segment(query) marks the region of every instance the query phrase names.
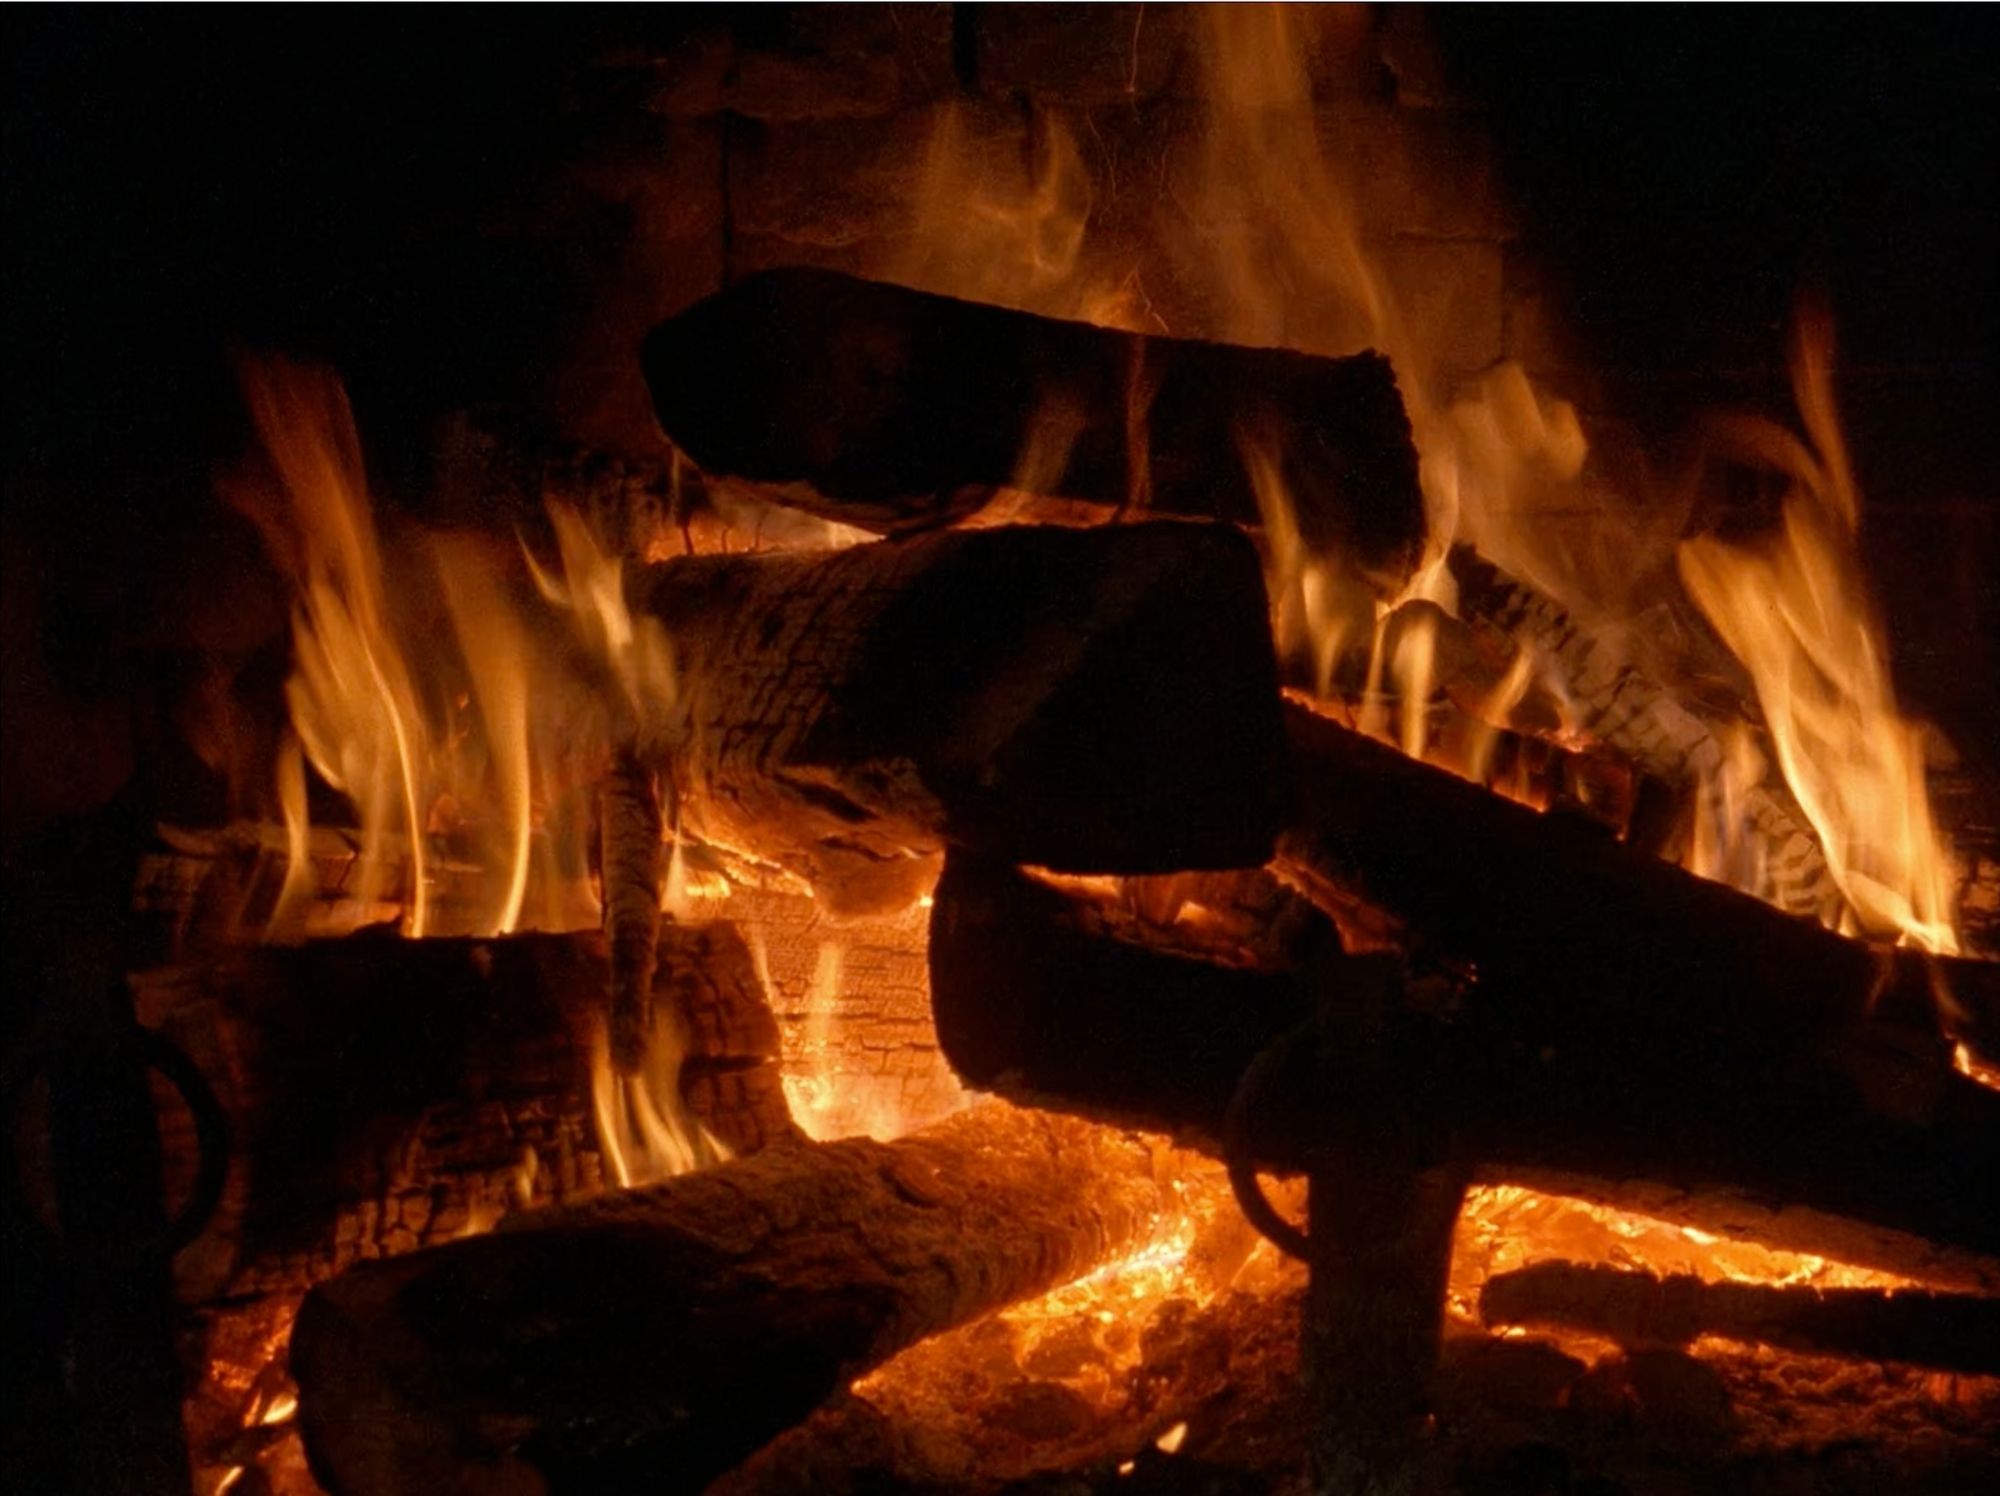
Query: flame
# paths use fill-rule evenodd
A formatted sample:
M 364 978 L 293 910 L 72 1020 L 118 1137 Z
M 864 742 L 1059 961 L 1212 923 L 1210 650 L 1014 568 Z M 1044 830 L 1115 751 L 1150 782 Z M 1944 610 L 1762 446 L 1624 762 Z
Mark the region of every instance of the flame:
M 685 1042 L 671 1021 L 656 1022 L 638 1070 L 631 1075 L 621 1074 L 611 1060 L 609 1031 L 601 1025 L 592 1038 L 590 1069 L 592 1113 L 600 1149 L 608 1169 L 620 1188 L 631 1188 L 721 1162 L 732 1154 L 690 1116 L 679 1089 Z
M 1800 320 L 1793 375 L 1805 440 L 1768 425 L 1740 419 L 1727 432 L 1747 455 L 1784 477 L 1787 485 L 1779 534 L 1759 544 L 1735 545 L 1713 536 L 1691 538 L 1679 550 L 1680 573 L 1689 593 L 1750 673 L 1785 779 L 1815 828 L 1845 901 L 1850 931 L 1947 955 L 1959 949 L 1951 907 L 1951 863 L 1931 817 L 1921 727 L 1900 713 L 1891 681 L 1884 633 L 1857 556 L 1861 500 L 1838 423 L 1832 388 L 1831 322 L 1809 311 Z
M 1488 782 L 1501 725 L 1509 722 L 1514 711 L 1525 698 L 1536 673 L 1536 662 L 1529 651 L 1522 650 L 1516 653 L 1507 671 L 1474 717 L 1473 733 L 1467 747 L 1467 777 L 1478 783 Z
M 806 1000 L 805 1020 L 798 1042 L 799 1066 L 788 1070 L 781 1081 L 794 1119 L 811 1138 L 820 1139 L 840 1136 L 846 1131 L 836 1119 L 844 1106 L 831 1058 L 831 1037 L 844 963 L 844 945 L 836 939 L 819 943 Z
M 291 728 L 276 761 L 276 800 L 286 833 L 286 873 L 265 936 L 288 941 L 308 933 L 313 886 L 306 764 L 353 805 L 359 837 L 350 897 L 363 916 L 384 903 L 399 909 L 405 934 L 500 934 L 523 928 L 576 928 L 597 922 L 585 873 L 589 766 L 613 728 L 572 661 L 562 657 L 560 620 L 508 585 L 508 564 L 477 538 L 415 532 L 392 553 L 381 543 L 347 396 L 330 372 L 274 360 L 244 368 L 244 388 L 265 460 L 262 481 L 238 477 L 229 494 L 256 523 L 293 591 L 294 668 L 285 688 Z
M 1686 866 L 1698 875 L 1742 889 L 1755 890 L 1767 887 L 1768 846 L 1750 821 L 1749 792 L 1765 782 L 1769 766 L 1754 733 L 1747 725 L 1733 724 L 1722 734 L 1722 762 L 1700 783 Z
M 396 849 L 408 855 L 406 933 L 420 937 L 427 929 L 430 898 L 422 775 L 430 744 L 422 707 L 392 621 L 359 442 L 344 392 L 329 373 L 280 362 L 245 374 L 245 397 L 280 493 L 242 501 L 295 588 L 293 623 L 295 669 L 284 690 L 298 744 L 325 781 L 354 801 L 362 823 L 359 900 L 372 904 L 401 864 Z M 293 774 L 288 772 L 280 796 L 295 814 L 303 802 Z
M 1038 108 L 1031 118 L 1024 152 L 1010 136 L 979 140 L 965 109 L 952 103 L 940 108 L 927 148 L 915 202 L 909 254 L 888 268 L 892 278 L 947 294 L 1075 320 L 1139 330 L 1149 324 L 1147 303 L 1136 273 L 1095 268 L 1086 257 L 1089 225 L 1098 194 L 1070 124 L 1060 112 Z
M 591 791 L 614 742 L 664 755 L 678 730 L 673 652 L 657 620 L 632 616 L 625 599 L 621 559 L 578 510 L 550 505 L 558 562 L 553 568 L 468 535 L 421 535 L 399 551 L 431 562 L 390 580 L 350 408 L 332 374 L 277 361 L 245 369 L 245 389 L 268 466 L 268 483 L 238 482 L 233 497 L 254 518 L 294 588 L 295 670 L 285 690 L 292 726 L 278 753 L 276 797 L 285 828 L 286 872 L 267 933 L 274 939 L 303 935 L 313 880 L 306 763 L 352 802 L 360 831 L 356 900 L 364 909 L 398 893 L 406 936 L 595 926 L 599 918 L 587 879 Z M 592 1055 L 592 1106 L 609 1172 L 625 1186 L 718 1159 L 723 1151 L 687 1115 L 678 1090 L 683 1041 L 672 1022 L 657 1023 L 640 1074 L 614 1076 L 602 1034 Z M 676 856 L 668 896 L 686 879 Z M 533 1159 L 517 1193 L 532 1194 Z M 433 885 L 450 880 L 448 908 Z
M 275 798 L 286 836 L 286 872 L 266 936 L 293 940 L 306 933 L 314 885 L 306 765 L 352 803 L 360 842 L 348 895 L 361 911 L 397 905 L 407 936 L 585 928 L 598 922 L 588 876 L 593 786 L 614 741 L 662 749 L 676 729 L 672 651 L 657 621 L 632 617 L 624 601 L 621 562 L 577 510 L 550 505 L 559 563 L 553 569 L 476 536 L 409 531 L 391 552 L 375 522 L 358 438 L 344 393 L 332 373 L 276 360 L 244 368 L 244 387 L 261 446 L 263 475 L 232 482 L 230 496 L 257 524 L 293 591 L 294 671 L 285 688 L 291 727 L 277 754 Z

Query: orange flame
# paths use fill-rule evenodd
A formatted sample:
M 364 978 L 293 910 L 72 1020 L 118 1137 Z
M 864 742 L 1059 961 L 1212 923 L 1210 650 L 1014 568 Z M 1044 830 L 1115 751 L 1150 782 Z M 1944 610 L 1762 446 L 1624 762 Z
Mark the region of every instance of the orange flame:
M 429 888 L 422 775 L 431 744 L 422 708 L 391 621 L 360 447 L 344 392 L 328 372 L 276 362 L 244 379 L 252 418 L 281 490 L 277 503 L 253 499 L 243 503 L 296 588 L 293 621 L 295 668 L 285 693 L 298 743 L 326 782 L 353 800 L 362 820 L 359 899 L 372 904 L 401 864 L 394 850 L 405 851 L 410 869 L 405 932 L 421 937 L 428 925 Z M 304 797 L 288 763 L 280 797 L 302 824 Z M 288 873 L 287 890 L 296 897 L 295 875 Z
M 1925 776 L 1922 728 L 1900 713 L 1890 677 L 1884 633 L 1856 553 L 1861 502 L 1838 423 L 1832 390 L 1830 322 L 1810 313 L 1800 323 L 1793 379 L 1806 437 L 1803 441 L 1769 424 L 1738 420 L 1727 430 L 1744 452 L 1787 480 L 1780 535 L 1758 546 L 1735 546 L 1711 535 L 1692 538 L 1679 551 L 1680 572 L 1689 593 L 1751 674 L 1783 774 L 1820 838 L 1855 932 L 1949 954 L 1958 949 L 1951 906 L 1950 862 L 1932 819 Z
M 286 688 L 292 732 L 278 752 L 276 796 L 286 830 L 286 874 L 267 934 L 296 939 L 314 886 L 305 763 L 352 802 L 360 827 L 358 900 L 364 909 L 399 893 L 405 935 L 592 927 L 599 919 L 587 878 L 591 785 L 615 742 L 662 754 L 677 728 L 672 650 L 657 620 L 633 617 L 625 603 L 621 561 L 577 511 L 550 506 L 560 565 L 554 571 L 468 535 L 432 535 L 403 550 L 430 558 L 431 571 L 402 577 L 393 600 L 351 410 L 332 374 L 279 361 L 245 370 L 245 389 L 273 482 L 235 487 L 294 588 L 295 671 Z M 644 1182 L 719 1156 L 720 1150 L 686 1117 L 677 1086 L 683 1045 L 672 1023 L 659 1024 L 640 1075 L 617 1078 L 601 1045 L 591 1073 L 601 1149 L 620 1183 Z

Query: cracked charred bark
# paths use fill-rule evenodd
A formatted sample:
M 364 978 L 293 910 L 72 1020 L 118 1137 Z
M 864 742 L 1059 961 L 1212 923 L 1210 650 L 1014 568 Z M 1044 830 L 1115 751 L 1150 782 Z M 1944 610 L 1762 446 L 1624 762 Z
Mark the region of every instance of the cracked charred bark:
M 316 1475 L 338 1496 L 389 1496 L 502 1490 L 695 1490 L 806 1415 L 855 1376 L 917 1340 L 1076 1277 L 1141 1241 L 1169 1200 L 1145 1141 L 1073 1120 L 1016 1111 L 995 1102 L 888 1145 L 860 1139 L 779 1150 L 521 1222 L 521 1227 L 387 1263 L 361 1265 L 315 1291 L 300 1313 L 290 1361 L 300 1388 L 300 1423 Z

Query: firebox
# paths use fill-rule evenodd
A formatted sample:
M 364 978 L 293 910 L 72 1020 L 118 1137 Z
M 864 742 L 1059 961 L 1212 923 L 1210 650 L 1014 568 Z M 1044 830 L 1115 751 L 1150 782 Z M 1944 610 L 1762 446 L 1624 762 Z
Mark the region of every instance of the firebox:
M 44 11 L 27 20 L 8 88 L 5 1175 L 10 1489 L 352 1496 L 440 1492 L 1946 1492 L 2000 1485 L 2000 633 L 1994 580 L 1992 42 L 1958 15 L 1313 6 L 890 4 L 319 15 Z

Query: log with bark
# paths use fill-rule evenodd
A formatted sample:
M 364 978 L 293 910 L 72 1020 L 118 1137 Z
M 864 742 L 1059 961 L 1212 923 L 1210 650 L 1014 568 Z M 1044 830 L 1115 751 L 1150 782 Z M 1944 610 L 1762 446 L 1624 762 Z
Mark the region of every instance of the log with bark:
M 1553 1043 L 1589 1042 L 1635 1051 L 1664 1049 L 1690 1064 L 1704 1061 L 1720 1034 L 1739 1052 L 1793 1055 L 1834 1048 L 1856 1085 L 1916 1087 L 1878 1100 L 1887 1108 L 1921 1113 L 1931 1106 L 1926 1077 L 1948 1072 L 1948 1047 L 1938 1027 L 1934 981 L 1967 991 L 1990 989 L 2000 966 L 1869 947 L 1642 853 L 1580 818 L 1538 813 L 1416 761 L 1291 702 L 1285 715 L 1298 775 L 1299 821 L 1281 837 L 1275 868 L 1325 908 L 1364 905 L 1393 914 L 1436 957 L 1477 972 L 1481 1010 L 1504 1014 L 1511 1032 Z M 1883 1045 L 1929 1048 L 1935 1065 L 1908 1065 L 1880 1052 Z
M 1409 424 L 1389 361 L 1373 352 L 1343 359 L 1138 334 L 1047 318 L 812 269 L 789 268 L 754 275 L 661 325 L 645 344 L 644 366 L 662 428 L 705 472 L 751 480 L 784 502 L 881 533 L 939 523 L 978 508 L 1001 485 L 1159 513 L 1259 523 L 1259 499 L 1242 454 L 1254 442 L 1297 505 L 1301 533 L 1316 552 L 1342 554 L 1381 574 L 1389 590 L 1409 571 L 1425 528 Z M 1028 456 L 1033 446 L 1055 449 L 1046 463 Z
M 306 1444 L 316 1476 L 337 1496 L 529 1491 L 698 1490 L 872 1366 L 919 1339 L 1074 1278 L 1145 1240 L 1171 1195 L 1156 1179 L 1152 1147 L 1125 1134 L 988 1104 L 889 1145 L 860 1140 L 783 1148 L 393 1262 L 360 1265 L 312 1293 L 301 1312 L 290 1350 Z
M 1264 860 L 1281 815 L 1284 746 L 1260 567 L 1250 542 L 1229 526 L 1164 522 L 1087 531 L 1039 527 L 937 533 L 828 552 L 682 558 L 644 568 L 627 585 L 634 610 L 662 621 L 676 652 L 680 730 L 667 747 L 682 821 L 704 838 L 803 872 L 834 910 L 855 913 L 908 906 L 928 885 L 947 840 L 1006 858 L 1077 871 L 1135 873 L 1235 866 Z
M 1909 1055 L 1873 1101 L 1827 1058 L 1826 1031 L 1800 1022 L 1789 1034 L 1758 1018 L 1733 1025 L 1707 1005 L 1686 999 L 1644 1020 L 1606 1015 L 1595 991 L 1573 992 L 1569 1008 L 1499 999 L 1441 976 L 1407 982 L 1389 1019 L 1370 1019 L 1342 993 L 1363 988 L 1358 960 L 1331 951 L 1293 971 L 1232 968 L 1116 938 L 1084 897 L 1009 869 L 953 857 L 933 896 L 931 983 L 941 1045 L 968 1082 L 1020 1101 L 1170 1131 L 1220 1152 L 1232 1097 L 1259 1056 L 1259 1080 L 1234 1146 L 1246 1160 L 1269 1168 L 1310 1169 L 1319 1150 L 1392 1112 L 1396 1135 L 1418 1138 L 1411 1168 L 1466 1160 L 1481 1181 L 1529 1184 L 1769 1243 L 1973 1286 L 1999 1283 L 2000 1098 L 1938 1066 L 1928 1050 Z M 1710 971 L 1718 984 L 1739 980 L 1718 962 Z
M 1487 1325 L 1560 1326 L 1607 1335 L 1630 1347 L 1685 1346 L 1703 1334 L 1801 1351 L 1902 1362 L 1976 1375 L 2000 1375 L 2000 1298 L 1912 1289 L 1832 1288 L 1703 1281 L 1685 1273 L 1666 1276 L 1605 1266 L 1547 1261 L 1492 1277 L 1482 1288 L 1479 1308 Z
M 583 1198 L 614 1182 L 595 1135 L 589 1079 L 592 1053 L 601 1040 L 607 957 L 598 933 L 407 940 L 379 930 L 339 939 L 234 951 L 206 962 L 140 974 L 132 980 L 139 1015 L 185 1048 L 208 1078 L 231 1122 L 233 1161 L 220 1212 L 176 1264 L 182 1295 L 189 1303 L 262 1292 L 297 1292 L 353 1261 L 452 1240 L 518 1205 Z M 748 1153 L 794 1134 L 778 1075 L 779 1033 L 748 945 L 732 925 L 669 925 L 662 935 L 653 1002 L 679 1031 L 685 1054 L 678 1085 L 688 1114 L 731 1152 Z M 196 1140 L 179 1113 L 166 1114 L 169 1171 L 189 1174 Z

